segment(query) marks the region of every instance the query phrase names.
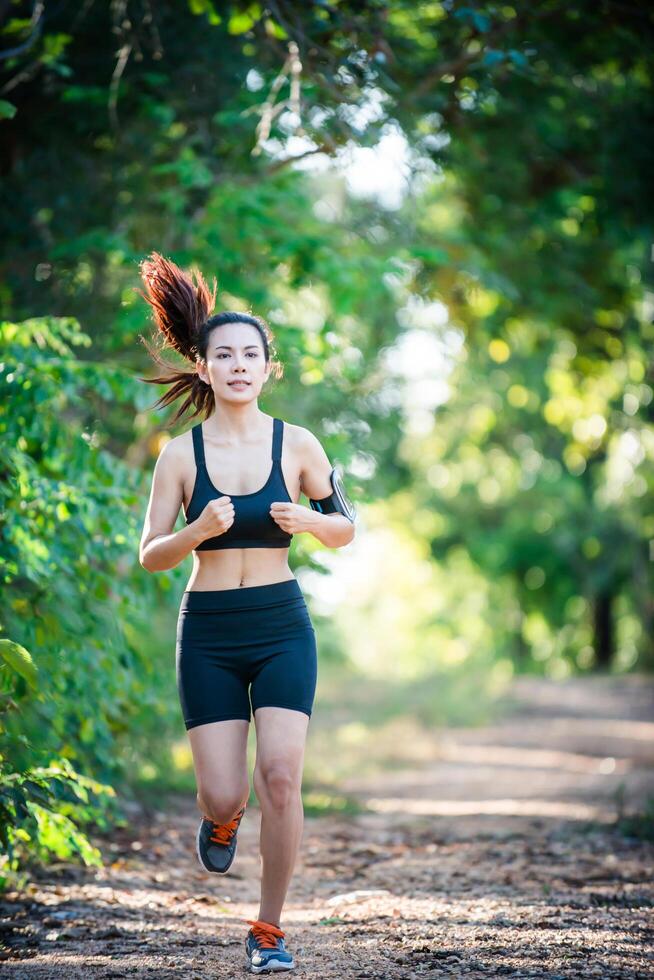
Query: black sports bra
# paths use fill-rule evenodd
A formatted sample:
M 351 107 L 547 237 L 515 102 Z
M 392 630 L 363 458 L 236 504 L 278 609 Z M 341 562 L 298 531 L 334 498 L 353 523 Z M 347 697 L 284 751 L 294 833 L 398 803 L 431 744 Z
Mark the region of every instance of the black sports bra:
M 289 547 L 293 535 L 283 530 L 273 519 L 269 512 L 271 503 L 275 501 L 292 501 L 287 489 L 281 467 L 283 424 L 281 419 L 273 418 L 272 467 L 266 482 L 257 492 L 249 494 L 229 494 L 234 506 L 234 521 L 225 533 L 203 540 L 194 550 L 212 550 L 232 548 L 276 548 Z M 190 523 L 199 517 L 209 500 L 226 495 L 215 487 L 211 481 L 206 467 L 202 423 L 191 427 L 196 468 L 196 476 L 192 495 L 185 513 L 186 524 Z

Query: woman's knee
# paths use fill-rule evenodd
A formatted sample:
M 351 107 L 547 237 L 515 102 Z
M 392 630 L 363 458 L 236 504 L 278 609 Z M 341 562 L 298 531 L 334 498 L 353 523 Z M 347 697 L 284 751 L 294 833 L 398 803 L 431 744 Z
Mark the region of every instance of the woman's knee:
M 230 821 L 244 804 L 249 796 L 249 785 L 241 790 L 228 788 L 210 784 L 199 787 L 197 797 L 198 803 L 204 814 L 217 823 L 226 823 Z
M 254 788 L 261 806 L 268 804 L 277 809 L 282 809 L 286 807 L 299 795 L 301 787 L 301 773 L 298 766 L 280 760 L 256 766 L 253 773 Z

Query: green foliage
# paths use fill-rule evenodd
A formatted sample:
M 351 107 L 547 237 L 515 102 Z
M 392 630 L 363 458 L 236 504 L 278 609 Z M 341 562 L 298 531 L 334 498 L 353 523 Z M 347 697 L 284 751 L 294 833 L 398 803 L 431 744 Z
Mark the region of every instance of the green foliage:
M 0 854 L 0 890 L 10 885 L 22 885 L 26 879 L 20 871 L 32 861 L 45 861 L 53 855 L 61 860 L 79 856 L 87 866 L 102 866 L 101 853 L 89 841 L 82 828 L 86 826 L 103 827 L 125 823 L 116 812 L 108 822 L 107 800 L 116 795 L 113 788 L 77 773 L 66 758 L 55 759 L 46 767 L 31 767 L 23 772 L 9 772 L 6 760 L 0 755 L 0 842 L 5 853 Z
M 96 419 L 108 402 L 133 408 L 144 396 L 136 381 L 120 369 L 78 359 L 74 350 L 91 342 L 72 318 L 36 318 L 20 323 L 0 323 L 0 340 L 3 358 L 0 379 L 0 436 L 5 449 L 0 484 L 2 515 L 0 522 L 0 627 L 1 738 L 0 781 L 4 846 L 9 848 L 9 870 L 15 871 L 28 846 L 38 855 L 47 850 L 60 855 L 76 850 L 86 861 L 98 859 L 79 827 L 92 818 L 96 822 L 115 809 L 112 787 L 96 779 L 115 779 L 125 762 L 116 751 L 116 740 L 129 729 L 130 719 L 151 707 L 147 665 L 134 638 L 146 628 L 145 602 L 156 600 L 156 583 L 145 576 L 137 560 L 139 531 L 138 508 L 144 491 L 140 474 L 101 444 Z
M 77 773 L 66 758 L 56 759 L 47 766 L 31 766 L 22 772 L 11 772 L 11 765 L 18 756 L 17 747 L 30 748 L 29 741 L 25 734 L 12 733 L 4 723 L 4 716 L 11 711 L 17 711 L 28 690 L 41 701 L 47 700 L 47 692 L 39 690 L 37 669 L 28 650 L 8 639 L 0 639 L 0 658 L 3 662 L 0 672 L 0 733 L 4 750 L 0 755 L 0 842 L 3 851 L 0 855 L 0 888 L 24 885 L 25 878 L 21 871 L 31 858 L 43 860 L 53 855 L 61 859 L 79 855 L 86 865 L 101 866 L 101 855 L 80 828 L 87 824 L 107 826 L 106 817 L 107 807 L 102 805 L 102 797 L 115 797 L 113 788 Z M 114 812 L 113 823 L 121 823 L 121 817 Z
M 5 664 L 23 679 L 30 688 L 36 689 L 37 685 L 36 683 L 37 671 L 31 656 L 27 650 L 10 640 L 4 639 L 0 639 L 0 658 L 4 660 Z

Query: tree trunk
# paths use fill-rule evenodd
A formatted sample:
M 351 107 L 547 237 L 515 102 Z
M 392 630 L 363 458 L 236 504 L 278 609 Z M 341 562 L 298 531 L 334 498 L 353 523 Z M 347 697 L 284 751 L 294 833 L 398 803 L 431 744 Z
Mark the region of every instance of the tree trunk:
M 613 594 L 607 591 L 598 594 L 595 599 L 594 614 L 594 646 L 597 668 L 605 669 L 610 667 L 614 653 Z

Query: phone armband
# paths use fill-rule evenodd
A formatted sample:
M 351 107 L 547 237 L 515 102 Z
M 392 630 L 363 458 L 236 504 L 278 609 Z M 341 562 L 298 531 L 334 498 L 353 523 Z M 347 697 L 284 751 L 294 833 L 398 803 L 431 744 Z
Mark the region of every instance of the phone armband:
M 323 513 L 341 513 L 353 524 L 356 516 L 356 510 L 346 493 L 342 478 L 335 466 L 330 473 L 330 482 L 332 486 L 332 493 L 325 497 L 319 500 L 309 498 L 310 507 L 314 510 Z

